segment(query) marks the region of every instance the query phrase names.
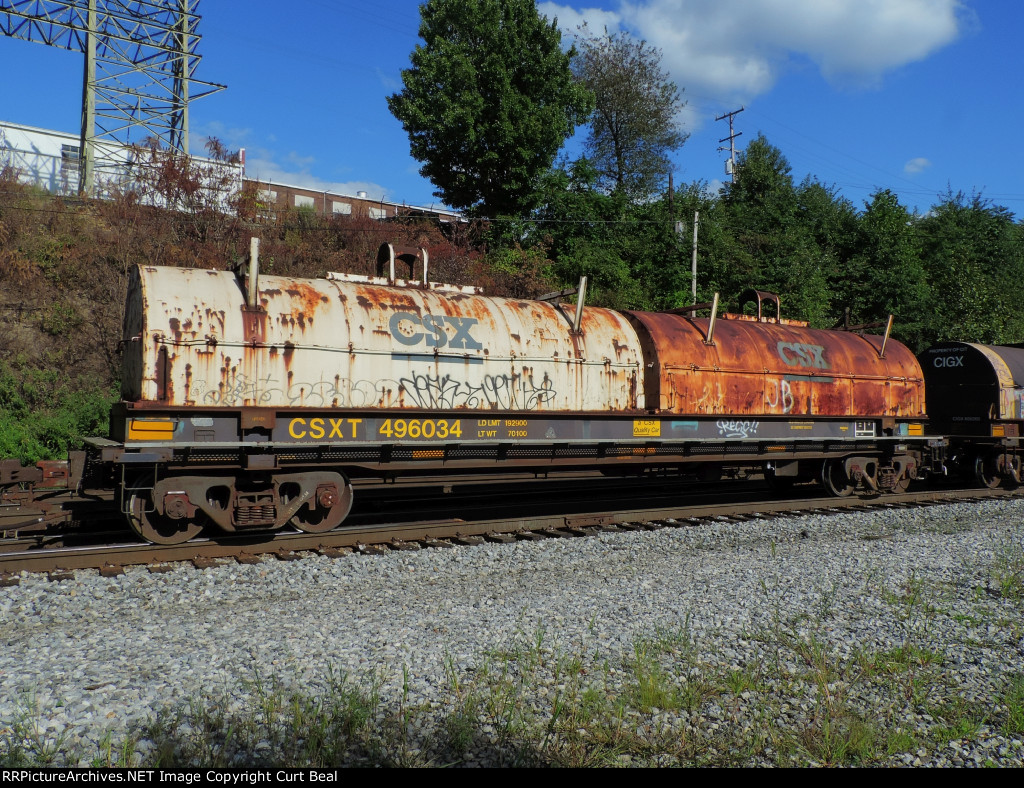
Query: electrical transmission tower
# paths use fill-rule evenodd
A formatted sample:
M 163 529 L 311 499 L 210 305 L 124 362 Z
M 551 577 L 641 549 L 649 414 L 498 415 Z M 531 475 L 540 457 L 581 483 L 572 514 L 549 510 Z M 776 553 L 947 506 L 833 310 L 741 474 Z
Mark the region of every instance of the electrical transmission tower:
M 152 139 L 162 146 L 188 155 L 189 102 L 225 88 L 221 85 L 197 80 L 193 78 L 202 56 L 196 53 L 201 37 L 198 33 L 198 0 L 0 0 L 0 33 L 15 38 L 85 53 L 79 176 L 79 192 L 91 195 L 106 170 L 112 174 L 119 161 L 123 168 L 125 146 Z

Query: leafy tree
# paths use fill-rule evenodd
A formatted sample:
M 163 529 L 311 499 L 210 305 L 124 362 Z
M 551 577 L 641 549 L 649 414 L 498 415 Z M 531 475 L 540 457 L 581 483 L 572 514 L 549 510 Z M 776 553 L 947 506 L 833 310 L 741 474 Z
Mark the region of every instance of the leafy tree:
M 791 165 L 779 149 L 771 144 L 763 135 L 758 135 L 739 156 L 737 164 L 737 179 L 726 186 L 723 201 L 733 208 L 738 218 L 744 220 L 739 224 L 747 231 L 766 231 L 790 219 L 796 209 L 797 197 L 793 182 Z
M 590 119 L 590 132 L 586 145 L 588 157 L 599 173 L 601 186 L 641 199 L 648 197 L 656 191 L 671 168 L 669 154 L 682 146 L 688 136 L 679 125 L 678 116 L 685 103 L 681 99 L 678 87 L 661 68 L 661 51 L 624 33 L 599 36 L 587 35 L 588 31 L 583 27 L 584 35 L 578 36 L 579 54 L 573 62 L 573 71 L 579 81 L 595 95 L 596 110 Z
M 621 218 L 624 206 L 621 199 L 596 188 L 598 174 L 586 158 L 549 171 L 543 182 L 543 199 L 536 213 L 537 229 L 534 240 L 540 244 L 554 262 L 553 272 L 565 285 L 575 285 L 581 275 L 587 275 L 590 280 L 589 302 L 621 307 L 635 307 L 639 297 L 637 281 L 631 277 L 629 265 L 620 253 L 618 242 Z
M 935 303 L 934 326 L 931 338 L 942 340 L 956 339 L 992 343 L 1021 341 L 1024 330 L 1020 316 L 1024 307 L 1020 293 L 1020 284 L 1024 277 L 1024 255 L 1021 251 L 1021 227 L 1014 224 L 1012 213 L 1004 207 L 995 205 L 978 194 L 966 195 L 950 191 L 918 225 L 922 234 L 922 255 Z
M 697 268 L 698 272 L 697 302 L 709 302 L 717 291 L 727 302 L 752 284 L 752 279 L 748 269 L 735 263 L 743 256 L 739 253 L 735 230 L 731 223 L 731 212 L 717 194 L 710 191 L 706 182 L 697 181 L 678 190 L 674 197 L 676 216 L 684 217 L 681 237 L 676 238 L 681 254 L 679 266 L 684 278 L 683 292 L 677 294 L 673 306 L 681 306 L 691 303 L 693 219 L 694 214 L 699 212 Z
M 538 228 L 531 239 L 543 248 L 554 262 L 553 272 L 564 285 L 575 285 L 581 275 L 588 275 L 590 283 L 588 302 L 622 309 L 665 309 L 689 303 L 689 246 L 683 248 L 675 234 L 674 223 L 665 200 L 634 202 L 617 192 L 609 193 L 598 186 L 599 176 L 588 160 L 584 158 L 555 169 L 545 179 L 545 197 L 535 215 Z
M 409 134 L 412 156 L 424 164 L 419 171 L 437 187 L 435 194 L 451 206 L 492 216 L 520 214 L 534 205 L 539 176 L 549 169 L 559 149 L 593 107 L 587 90 L 573 80 L 569 65 L 575 50 L 563 53 L 557 25 L 539 16 L 533 0 L 431 0 L 421 7 L 420 35 L 424 42 L 411 54 L 412 68 L 402 71 L 403 91 L 388 97 L 388 107 Z
M 921 258 L 921 244 L 914 218 L 899 202 L 897 196 L 888 190 L 880 190 L 873 194 L 858 222 L 858 234 L 855 253 L 850 260 L 841 303 L 850 306 L 855 322 L 881 320 L 891 313 L 895 316 L 894 335 L 918 351 L 923 350 L 929 326 L 930 301 L 927 280 Z
M 844 301 L 844 285 L 851 269 L 850 261 L 857 241 L 857 213 L 852 203 L 839 195 L 837 189 L 808 177 L 796 188 L 796 204 L 793 218 L 794 232 L 802 238 L 802 244 L 808 255 L 808 265 L 812 266 L 811 274 L 821 289 L 821 301 L 806 313 L 810 316 L 817 313 L 818 326 L 830 327 L 841 320 L 844 307 L 850 304 Z
M 794 313 L 793 293 L 787 285 L 797 250 L 803 250 L 805 238 L 794 231 L 796 224 L 797 197 L 788 160 L 762 136 L 758 136 L 738 158 L 736 181 L 727 185 L 723 198 L 725 213 L 724 219 L 732 231 L 728 263 L 744 287 L 751 286 L 784 294 L 783 306 L 788 316 L 803 316 Z M 731 293 L 722 293 L 728 297 L 735 297 L 742 287 Z

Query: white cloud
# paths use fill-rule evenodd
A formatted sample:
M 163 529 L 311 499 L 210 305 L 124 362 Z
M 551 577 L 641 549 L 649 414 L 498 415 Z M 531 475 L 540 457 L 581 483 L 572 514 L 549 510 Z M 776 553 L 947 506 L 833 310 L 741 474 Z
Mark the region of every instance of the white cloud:
M 204 124 L 194 125 L 190 128 L 189 139 L 189 149 L 192 155 L 207 156 L 206 144 L 212 138 L 217 138 L 229 150 L 233 151 L 245 147 L 245 141 L 252 136 L 252 129 L 229 126 L 220 121 L 211 121 Z
M 720 195 L 725 187 L 725 183 L 718 179 L 713 179 L 708 182 L 704 193 L 712 197 Z
M 297 168 L 301 171 L 307 171 L 311 165 L 316 164 L 316 158 L 312 156 L 302 156 L 294 151 L 290 151 L 285 157 L 286 162 L 291 166 Z
M 932 166 L 931 161 L 926 158 L 920 157 L 909 160 L 904 166 L 904 172 L 907 174 L 917 174 Z
M 679 85 L 692 97 L 728 103 L 744 103 L 769 90 L 784 72 L 805 58 L 816 65 L 825 78 L 836 84 L 871 85 L 887 71 L 925 58 L 955 39 L 972 14 L 957 0 L 609 0 L 609 5 L 617 3 L 615 10 L 586 8 L 579 11 L 550 1 L 538 5 L 549 18 L 558 17 L 560 27 L 570 31 L 585 20 L 593 30 L 624 28 L 663 51 L 663 63 Z
M 557 18 L 559 28 L 569 34 L 575 34 L 578 28 L 586 24 L 593 33 L 600 34 L 606 29 L 611 34 L 619 31 L 621 18 L 618 13 L 598 8 L 586 8 L 578 11 L 568 6 L 563 6 L 553 2 L 542 2 L 537 4 L 538 11 L 542 15 L 552 20 Z
M 190 135 L 191 152 L 205 156 L 204 145 L 208 137 L 218 137 L 231 150 L 245 147 L 245 167 L 246 177 L 272 183 L 353 196 L 359 191 L 366 191 L 370 199 L 378 200 L 387 198 L 390 191 L 378 183 L 366 181 L 330 181 L 311 174 L 311 170 L 317 168 L 320 164 L 315 156 L 303 155 L 296 151 L 290 151 L 283 155 L 272 149 L 253 144 L 246 144 L 253 136 L 253 129 L 229 127 L 216 120 L 204 125 Z M 277 141 L 275 136 L 269 134 L 267 139 L 271 144 Z
M 381 68 L 375 68 L 374 71 L 378 82 L 389 92 L 400 92 L 404 86 L 402 81 L 386 73 Z
M 271 152 L 264 150 L 249 150 L 246 155 L 246 177 L 274 184 L 294 186 L 307 189 L 345 195 L 354 195 L 359 191 L 366 191 L 370 199 L 378 200 L 387 198 L 388 190 L 376 183 L 363 181 L 333 182 L 312 175 L 306 166 L 316 161 L 311 157 L 301 157 L 294 153 L 289 154 L 286 158 L 290 164 L 283 166 L 277 163 Z

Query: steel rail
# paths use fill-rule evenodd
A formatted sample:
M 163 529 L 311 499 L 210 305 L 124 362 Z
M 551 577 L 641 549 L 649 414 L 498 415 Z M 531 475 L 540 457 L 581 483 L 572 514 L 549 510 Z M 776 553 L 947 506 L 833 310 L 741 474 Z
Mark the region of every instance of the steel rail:
M 885 509 L 1024 497 L 1024 490 L 957 489 L 913 492 L 866 498 L 807 497 L 784 500 L 759 500 L 629 508 L 614 511 L 562 512 L 471 520 L 454 518 L 340 528 L 324 534 L 282 533 L 197 539 L 177 546 L 125 543 L 86 547 L 41 548 L 35 552 L 0 553 L 0 582 L 7 584 L 17 581 L 16 573 L 62 572 L 89 568 L 116 575 L 127 565 L 149 565 L 153 568 L 175 562 L 191 561 L 200 566 L 228 558 L 243 562 L 259 560 L 262 555 L 288 559 L 308 551 L 333 556 L 351 552 L 374 553 L 388 550 L 533 538 L 580 536 L 599 530 L 627 530 L 690 525 L 716 519 L 768 517 L 806 513 L 835 514 L 848 510 Z

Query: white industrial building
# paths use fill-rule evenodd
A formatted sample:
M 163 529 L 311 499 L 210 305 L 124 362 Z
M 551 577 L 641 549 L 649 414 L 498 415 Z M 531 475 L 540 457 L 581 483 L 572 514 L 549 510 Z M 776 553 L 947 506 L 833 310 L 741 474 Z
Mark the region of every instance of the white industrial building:
M 0 169 L 13 168 L 21 182 L 64 196 L 76 196 L 79 190 L 80 137 L 74 134 L 0 121 Z M 166 204 L 167 200 L 147 187 L 154 182 L 153 153 L 148 148 L 127 146 L 104 140 L 97 140 L 96 193 L 101 197 L 120 192 L 136 191 L 150 204 Z M 203 157 L 189 156 L 189 167 L 209 188 L 214 202 L 227 207 L 229 197 L 242 189 L 245 166 L 241 163 L 229 163 Z
M 380 220 L 412 216 L 428 217 L 444 223 L 465 221 L 459 213 L 440 206 L 416 206 L 391 201 L 370 199 L 365 192 L 346 194 L 317 190 L 298 185 L 275 183 L 259 178 L 246 178 L 244 149 L 237 163 L 229 163 L 204 157 L 189 156 L 190 167 L 209 188 L 210 199 L 226 211 L 230 210 L 229 201 L 248 181 L 257 189 L 260 219 L 275 223 L 294 209 L 311 209 L 324 217 L 363 216 Z M 79 191 L 79 164 L 80 138 L 74 134 L 0 121 L 0 170 L 10 167 L 15 170 L 20 181 L 62 196 L 76 196 Z M 167 207 L 168 200 L 152 187 L 155 181 L 150 150 L 97 139 L 98 152 L 95 179 L 97 197 L 102 197 L 134 190 L 145 203 Z

